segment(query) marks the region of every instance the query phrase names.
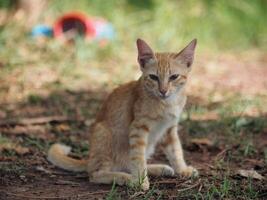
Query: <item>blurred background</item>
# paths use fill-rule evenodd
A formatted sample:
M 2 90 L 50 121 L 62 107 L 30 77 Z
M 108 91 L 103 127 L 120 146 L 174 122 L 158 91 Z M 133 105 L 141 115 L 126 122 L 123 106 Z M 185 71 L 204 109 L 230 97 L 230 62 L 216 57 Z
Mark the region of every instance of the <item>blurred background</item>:
M 136 61 L 136 51 L 135 42 L 138 37 L 143 38 L 157 51 L 178 51 L 194 38 L 198 39 L 195 70 L 200 76 L 193 76 L 194 86 L 204 85 L 211 89 L 217 84 L 230 90 L 234 87 L 245 93 L 264 93 L 267 85 L 262 80 L 266 74 L 266 67 L 262 65 L 266 62 L 267 38 L 267 28 L 266 24 L 267 14 L 267 5 L 266 0 L 254 0 L 220 1 L 204 0 L 170 1 L 150 0 L 146 1 L 136 0 L 113 0 L 107 1 L 89 0 L 70 1 L 58 0 L 0 0 L 0 21 L 1 27 L 0 31 L 1 91 L 1 101 L 12 100 L 22 100 L 32 94 L 49 92 L 60 87 L 71 89 L 85 89 L 104 86 L 109 87 L 131 80 L 139 76 Z M 49 27 L 53 30 L 53 26 L 65 15 L 73 11 L 82 13 L 91 19 L 96 17 L 104 19 L 111 27 L 111 33 L 106 33 L 105 43 L 95 39 L 84 40 L 82 35 L 75 38 L 75 44 L 63 43 L 54 37 L 39 36 L 36 27 L 41 26 Z M 207 76 L 203 70 L 209 71 Z
M 267 64 L 267 0 L 182 0 L 168 1 L 156 0 L 78 0 L 74 1 L 58 0 L 0 0 L 0 159 L 7 164 L 0 166 L 1 183 L 10 185 L 10 181 L 21 188 L 31 184 L 21 178 L 21 185 L 15 177 L 21 175 L 29 177 L 37 183 L 35 191 L 47 189 L 51 195 L 65 194 L 67 186 L 48 187 L 49 180 L 43 180 L 41 185 L 34 177 L 40 176 L 31 166 L 40 165 L 51 171 L 55 170 L 45 159 L 45 153 L 50 144 L 59 141 L 72 146 L 76 157 L 86 156 L 88 152 L 88 142 L 80 138 L 87 138 L 88 128 L 105 97 L 115 87 L 126 82 L 137 79 L 140 75 L 137 61 L 136 38 L 142 38 L 156 51 L 178 52 L 194 38 L 198 39 L 195 61 L 188 85 L 188 103 L 181 119 L 180 135 L 184 138 L 183 142 L 188 160 L 199 169 L 203 175 L 204 184 L 201 191 L 196 187 L 192 189 L 191 194 L 200 194 L 205 199 L 217 199 L 221 198 L 238 199 L 238 195 L 251 199 L 263 197 L 266 193 L 266 183 L 232 178 L 232 169 L 240 168 L 251 169 L 257 168 L 258 172 L 266 176 L 267 150 Z M 85 180 L 79 180 L 86 190 L 90 191 L 96 189 Z M 169 195 L 173 190 L 159 188 L 161 193 Z M 216 173 L 217 179 L 210 178 Z M 12 191 L 18 191 L 15 185 Z M 76 188 L 68 188 L 69 192 Z M 162 158 L 157 153 L 156 158 Z M 224 174 L 220 173 L 223 168 Z

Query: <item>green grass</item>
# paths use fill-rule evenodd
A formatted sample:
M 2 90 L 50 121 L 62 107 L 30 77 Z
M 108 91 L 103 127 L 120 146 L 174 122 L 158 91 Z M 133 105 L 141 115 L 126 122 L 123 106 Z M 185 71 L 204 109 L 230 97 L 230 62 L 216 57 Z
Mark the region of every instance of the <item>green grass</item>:
M 1 134 L 0 135 L 0 146 L 2 144 L 11 142 L 9 138 L 6 137 Z
M 48 149 L 50 145 L 50 142 L 49 141 L 38 138 L 35 138 L 30 136 L 27 136 L 23 137 L 23 144 L 28 147 L 33 147 L 39 150 L 39 151 L 46 152 L 47 152 Z
M 198 200 L 201 199 L 213 200 L 214 199 L 244 199 L 248 200 L 253 199 L 259 199 L 259 192 L 254 188 L 253 184 L 254 184 L 252 179 L 249 179 L 245 181 L 241 184 L 234 180 L 229 177 L 225 177 L 221 180 L 215 180 L 215 179 L 211 182 L 204 186 L 205 188 L 205 192 L 197 192 L 192 199 Z
M 154 186 L 148 190 L 149 191 L 144 192 L 140 189 L 140 185 L 138 186 L 128 185 L 126 189 L 127 196 L 130 198 L 134 199 L 147 200 L 154 199 L 158 200 L 162 199 L 162 193 Z M 123 199 L 122 194 L 118 187 L 114 184 L 116 183 L 114 182 L 110 191 L 106 196 L 105 199 L 110 200 L 116 200 Z
M 7 91 L 14 91 L 9 94 L 17 96 L 11 100 L 27 99 L 34 104 L 39 102 L 39 97 L 49 92 L 66 89 L 73 90 L 88 88 L 97 89 L 101 88 L 110 89 L 117 85 L 137 78 L 139 73 L 136 58 L 135 40 L 140 37 L 148 41 L 152 47 L 160 51 L 178 51 L 194 38 L 199 38 L 198 52 L 208 52 L 212 54 L 224 52 L 243 51 L 254 49 L 265 51 L 267 46 L 266 38 L 267 28 L 265 24 L 267 4 L 260 0 L 238 0 L 233 3 L 229 0 L 221 1 L 198 0 L 178 1 L 169 1 L 151 0 L 147 1 L 113 0 L 106 2 L 95 0 L 91 1 L 83 0 L 76 2 L 60 0 L 52 2 L 42 14 L 40 23 L 45 22 L 52 26 L 55 20 L 64 13 L 73 10 L 79 10 L 91 16 L 97 16 L 104 17 L 112 23 L 116 31 L 116 36 L 112 42 L 101 49 L 97 43 L 88 43 L 78 38 L 74 45 L 64 45 L 59 41 L 52 39 L 41 42 L 32 38 L 21 22 L 15 21 L 10 21 L 0 28 L 0 54 L 1 66 L 0 80 L 1 84 L 0 93 L 1 100 L 8 99 Z
M 158 191 L 157 192 L 157 188 L 153 186 L 147 193 L 146 191 L 146 193 L 142 199 L 145 200 L 154 199 L 158 200 L 162 199 L 162 193 Z
M 115 180 L 112 185 L 112 187 L 110 191 L 107 195 L 105 199 L 108 200 L 116 200 L 114 199 L 118 200 L 116 199 L 121 199 L 119 196 L 119 195 L 117 191 L 116 185 L 115 184 Z
M 49 18 L 55 19 L 63 13 L 73 10 L 79 10 L 84 12 L 91 16 L 98 16 L 106 18 L 114 25 L 116 32 L 116 37 L 111 46 L 101 49 L 94 43 L 87 44 L 82 41 L 76 43 L 75 48 L 75 54 L 69 57 L 66 54 L 66 59 L 77 60 L 80 62 L 86 62 L 92 58 L 97 58 L 102 59 L 117 55 L 117 52 L 123 52 L 134 51 L 134 42 L 136 38 L 141 37 L 149 41 L 156 49 L 163 50 L 176 51 L 194 38 L 199 38 L 199 48 L 209 50 L 213 52 L 220 50 L 243 50 L 253 48 L 261 48 L 266 50 L 267 44 L 266 36 L 267 30 L 266 23 L 267 15 L 265 11 L 267 8 L 267 4 L 262 0 L 237 0 L 233 2 L 229 0 L 209 1 L 211 0 L 189 0 L 184 2 L 180 1 L 168 1 L 152 0 L 144 2 L 140 0 L 135 1 L 129 0 L 113 0 L 106 2 L 95 0 L 91 1 L 83 0 L 76 2 L 60 0 L 52 2 L 42 14 L 43 19 Z M 0 29 L 0 49 L 3 58 L 12 54 L 12 60 L 11 65 L 18 65 L 24 60 L 21 60 L 21 51 L 8 47 L 12 46 L 12 41 L 24 40 L 20 46 L 31 45 L 31 49 L 37 53 L 51 52 L 49 56 L 50 60 L 60 60 L 61 56 L 53 52 L 62 51 L 59 43 L 52 41 L 48 42 L 45 47 L 37 48 L 34 40 L 23 30 L 21 25 L 10 23 Z M 33 56 L 29 61 L 29 63 L 34 60 Z M 50 22 L 52 26 L 53 20 Z
M 207 196 L 209 200 L 211 200 L 215 198 L 224 199 L 222 198 L 227 198 L 229 197 L 229 193 L 232 186 L 231 187 L 231 183 L 229 179 L 226 178 L 225 177 L 220 185 L 216 187 L 217 186 L 211 185 L 211 186 L 207 192 Z
M 4 163 L 4 162 L 0 164 L 0 175 L 2 176 L 6 175 L 7 177 L 8 175 L 15 176 L 19 176 L 23 174 L 26 170 L 25 164 L 23 162 L 19 161 L 18 162 L 8 163 Z
M 263 36 L 267 33 L 266 22 L 267 15 L 265 11 L 267 7 L 266 1 L 258 0 L 253 1 L 247 0 L 239 0 L 235 1 L 225 0 L 214 1 L 206 0 L 196 1 L 198 0 L 178 1 L 169 1 L 151 0 L 144 2 L 140 0 L 135 1 L 129 0 L 113 0 L 104 3 L 96 0 L 90 1 L 68 2 L 60 0 L 53 4 L 47 14 L 55 13 L 59 14 L 61 12 L 71 10 L 81 10 L 93 16 L 103 16 L 110 20 L 114 25 L 117 31 L 117 36 L 116 41 L 120 43 L 134 40 L 138 37 L 144 37 L 154 44 L 162 50 L 166 46 L 175 51 L 183 42 L 188 41 L 195 37 L 201 41 L 201 45 L 209 47 L 226 49 L 227 48 L 240 49 L 254 47 L 266 47 L 266 38 Z
M 139 37 L 144 38 L 154 48 L 161 51 L 177 51 L 195 37 L 199 40 L 197 52 L 206 65 L 205 55 L 206 51 L 213 60 L 224 53 L 238 54 L 243 51 L 257 50 L 264 53 L 267 49 L 267 28 L 266 24 L 267 14 L 267 5 L 265 0 L 220 0 L 216 1 L 204 0 L 171 1 L 151 0 L 145 1 L 137 0 L 112 0 L 108 1 L 88 0 L 71 1 L 57 0 L 52 2 L 42 14 L 42 18 L 48 25 L 52 25 L 56 18 L 66 12 L 73 10 L 80 10 L 92 16 L 100 16 L 105 18 L 113 24 L 116 31 L 116 36 L 112 42 L 101 49 L 97 43 L 87 43 L 78 38 L 75 44 L 71 45 L 61 44 L 58 40 L 51 39 L 41 42 L 32 38 L 21 22 L 11 21 L 0 28 L 0 99 L 3 110 L 7 115 L 13 117 L 27 116 L 29 110 L 36 110 L 38 115 L 65 115 L 73 117 L 77 116 L 91 119 L 95 114 L 97 109 L 104 97 L 96 97 L 102 92 L 109 92 L 114 86 L 137 78 L 139 73 L 136 58 L 135 40 Z M 201 96 L 205 102 L 197 101 L 184 112 L 181 120 L 182 132 L 188 134 L 190 139 L 196 137 L 213 138 L 216 146 L 220 152 L 220 145 L 228 149 L 224 156 L 215 159 L 213 164 L 216 171 L 216 176 L 201 177 L 203 185 L 202 190 L 192 189 L 177 194 L 177 198 L 186 199 L 256 199 L 264 195 L 262 191 L 259 192 L 260 184 L 250 179 L 237 180 L 230 175 L 231 168 L 230 164 L 242 164 L 245 158 L 258 159 L 261 155 L 267 165 L 267 149 L 259 150 L 253 140 L 266 130 L 266 96 L 258 96 L 241 95 L 230 91 L 225 96 L 223 91 L 210 91 Z M 55 141 L 40 139 L 29 136 L 15 136 L 26 146 L 37 151 L 46 152 L 50 144 L 57 140 L 73 147 L 73 154 L 77 157 L 85 157 L 88 153 L 88 142 L 81 142 L 77 139 L 81 135 L 75 133 L 87 132 L 87 128 L 75 122 L 69 124 L 70 130 L 58 130 L 56 125 L 51 125 L 51 133 L 56 137 Z M 118 187 L 113 185 L 105 199 L 122 199 L 124 195 L 133 196 L 140 190 L 139 186 Z M 168 195 L 163 185 L 155 185 L 152 178 L 150 190 L 139 195 L 137 199 L 163 199 Z M 25 170 L 24 166 L 13 162 L 0 166 L 0 174 L 15 174 L 20 175 Z M 213 96 L 217 92 L 223 93 L 223 99 L 215 103 Z M 12 141 L 6 136 L 0 135 L 0 144 Z M 206 120 L 199 119 L 212 113 L 218 118 Z M 3 155 L 11 158 L 15 156 L 13 151 L 8 151 Z M 7 7 L 10 5 L 1 1 L 0 7 Z M 256 110 L 255 114 L 251 116 L 250 110 Z M 38 114 L 39 108 L 46 109 Z M 76 134 L 73 138 L 68 136 L 72 133 Z M 180 188 L 190 187 L 186 184 Z M 223 171 L 224 175 L 219 174 Z
M 16 155 L 16 152 L 14 150 L 10 149 L 5 149 L 0 151 L 0 156 L 4 156 L 11 157 Z M 0 146 L 8 143 L 12 143 L 12 142 L 9 138 L 4 136 L 5 135 L 0 134 Z

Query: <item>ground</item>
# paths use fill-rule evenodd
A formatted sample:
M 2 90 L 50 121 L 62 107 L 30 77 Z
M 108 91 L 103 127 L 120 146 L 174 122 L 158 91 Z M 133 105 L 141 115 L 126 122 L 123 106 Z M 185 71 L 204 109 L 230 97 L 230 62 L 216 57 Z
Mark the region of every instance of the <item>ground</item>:
M 112 41 L 86 41 L 79 37 L 68 43 L 52 38 L 40 37 L 34 38 L 31 34 L 32 24 L 28 17 L 37 11 L 41 4 L 36 0 L 30 1 L 37 3 L 34 12 L 22 11 L 11 5 L 19 1 L 7 0 L 0 2 L 0 199 L 170 199 L 267 199 L 267 66 L 267 48 L 266 32 L 267 5 L 264 0 L 210 1 L 205 0 L 169 1 L 152 0 L 146 1 L 139 0 L 93 1 L 84 0 L 74 1 L 49 1 L 37 22 L 51 27 L 62 14 L 75 10 L 83 12 L 90 17 L 101 17 L 110 22 L 115 30 L 115 36 Z M 86 157 L 90 148 L 88 144 L 89 127 L 99 107 L 109 92 L 119 85 L 138 78 L 140 74 L 137 64 L 135 42 L 138 37 L 148 42 L 154 50 L 176 52 L 184 47 L 194 38 L 198 39 L 194 64 L 187 90 L 188 94 L 188 101 L 181 118 L 179 133 L 184 147 L 186 161 L 200 170 L 200 177 L 195 179 L 151 177 L 151 189 L 144 193 L 133 187 L 124 187 L 89 183 L 86 173 L 72 173 L 56 168 L 47 161 L 46 156 L 49 146 L 57 141 L 72 146 L 71 156 L 78 158 Z M 159 150 L 148 162 L 168 162 Z
M 180 177 L 172 178 L 151 178 L 151 189 L 147 192 L 143 192 L 131 187 L 122 187 L 89 183 L 86 173 L 72 173 L 56 168 L 45 159 L 48 146 L 55 142 L 62 142 L 73 147 L 72 156 L 79 158 L 86 157 L 89 148 L 87 140 L 89 127 L 97 110 L 107 94 L 111 91 L 113 86 L 107 87 L 103 84 L 98 87 L 84 87 L 80 89 L 58 88 L 49 93 L 45 92 L 47 87 L 33 87 L 32 91 L 28 92 L 27 84 L 42 84 L 41 76 L 33 77 L 38 68 L 27 68 L 27 73 L 32 72 L 33 76 L 26 79 L 23 83 L 26 98 L 21 97 L 24 92 L 11 96 L 12 86 L 17 87 L 18 76 L 16 71 L 1 79 L 3 83 L 2 87 L 9 88 L 1 93 L 2 104 L 0 106 L 0 163 L 0 199 L 142 199 L 267 199 L 267 145 L 266 104 L 267 70 L 265 66 L 266 54 L 250 53 L 252 60 L 247 58 L 247 54 L 236 56 L 225 55 L 217 57 L 198 55 L 188 88 L 188 103 L 181 119 L 179 134 L 182 139 L 187 162 L 199 169 L 200 173 L 200 178 L 185 179 Z M 245 177 L 237 171 L 242 170 L 255 170 L 262 177 Z M 167 162 L 162 153 L 158 150 L 155 155 L 149 162 Z M 54 72 L 48 78 L 58 81 Z M 40 68 L 49 72 L 49 68 Z M 137 73 L 137 68 L 132 71 Z

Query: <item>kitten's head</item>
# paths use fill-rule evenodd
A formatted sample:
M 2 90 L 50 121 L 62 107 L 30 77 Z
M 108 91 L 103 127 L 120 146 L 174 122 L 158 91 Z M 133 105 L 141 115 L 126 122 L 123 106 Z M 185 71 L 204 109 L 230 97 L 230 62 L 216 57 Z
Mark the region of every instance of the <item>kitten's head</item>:
M 156 97 L 162 99 L 167 99 L 172 96 L 178 93 L 184 86 L 187 80 L 188 73 L 190 72 L 194 57 L 194 51 L 196 46 L 197 40 L 195 39 L 190 42 L 185 48 L 178 53 L 154 53 L 150 46 L 144 41 L 138 38 L 137 42 L 138 56 L 138 60 L 141 70 L 143 74 L 142 76 L 145 89 L 150 93 Z

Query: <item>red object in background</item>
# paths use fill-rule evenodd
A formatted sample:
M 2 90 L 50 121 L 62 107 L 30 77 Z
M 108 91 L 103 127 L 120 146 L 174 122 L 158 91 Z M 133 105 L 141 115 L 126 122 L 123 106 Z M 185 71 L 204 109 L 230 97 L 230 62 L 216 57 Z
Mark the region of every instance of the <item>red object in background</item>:
M 66 37 L 64 38 L 69 39 L 73 37 L 77 34 L 86 38 L 92 38 L 96 35 L 96 31 L 94 27 L 93 21 L 85 15 L 81 13 L 77 12 L 72 12 L 74 13 L 70 13 L 66 14 L 57 20 L 54 25 L 53 29 L 54 37 L 59 38 Z

